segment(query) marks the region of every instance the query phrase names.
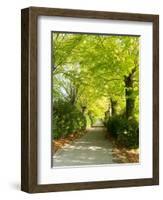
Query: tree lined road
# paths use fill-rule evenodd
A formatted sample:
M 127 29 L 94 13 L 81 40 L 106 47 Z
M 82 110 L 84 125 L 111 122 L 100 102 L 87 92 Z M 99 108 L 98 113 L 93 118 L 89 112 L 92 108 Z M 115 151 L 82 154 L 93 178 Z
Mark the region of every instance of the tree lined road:
M 81 138 L 74 141 L 70 144 L 66 145 L 64 148 L 59 150 L 54 154 L 53 159 L 53 166 L 56 167 L 70 166 L 89 165 L 108 164 L 112 164 L 114 163 L 112 153 L 112 144 L 106 138 L 106 132 L 105 128 L 101 126 L 102 127 L 94 127 L 87 129 L 87 133 Z

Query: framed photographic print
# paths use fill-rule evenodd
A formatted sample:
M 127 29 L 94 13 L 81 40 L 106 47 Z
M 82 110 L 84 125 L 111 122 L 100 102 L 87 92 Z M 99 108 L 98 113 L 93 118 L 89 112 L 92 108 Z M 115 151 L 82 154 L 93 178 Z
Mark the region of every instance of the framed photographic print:
M 30 7 L 21 10 L 21 44 L 22 82 L 21 92 L 22 96 L 21 149 L 21 190 L 30 193 L 104 188 L 138 186 L 159 185 L 159 16 L 148 14 L 125 13 L 49 8 Z

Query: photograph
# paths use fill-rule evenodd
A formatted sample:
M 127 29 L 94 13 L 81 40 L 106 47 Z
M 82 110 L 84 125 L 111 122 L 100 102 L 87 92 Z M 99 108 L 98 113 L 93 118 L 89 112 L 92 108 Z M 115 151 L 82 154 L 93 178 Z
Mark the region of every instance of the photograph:
M 139 78 L 140 52 L 140 35 L 122 35 L 110 34 L 63 32 L 59 32 L 51 31 L 51 65 L 52 72 L 51 76 L 52 82 L 51 86 L 52 110 L 51 118 L 52 124 L 52 167 L 74 167 L 95 165 L 132 164 L 136 164 L 140 162 L 139 156 L 140 152 L 139 137 Z

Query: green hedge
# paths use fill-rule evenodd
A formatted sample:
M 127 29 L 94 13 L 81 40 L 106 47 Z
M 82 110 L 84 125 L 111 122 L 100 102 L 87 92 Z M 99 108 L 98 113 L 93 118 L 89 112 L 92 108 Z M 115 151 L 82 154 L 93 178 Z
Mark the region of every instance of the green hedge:
M 74 133 L 75 132 L 79 132 L 85 129 L 86 127 L 86 119 L 82 112 L 75 106 L 65 101 L 61 100 L 59 101 L 54 103 L 53 116 L 53 126 L 52 124 L 53 130 L 53 137 L 54 139 L 63 138 L 70 134 Z
M 128 148 L 137 148 L 139 145 L 139 126 L 138 122 L 134 119 L 132 119 L 128 120 L 128 119 L 120 115 L 116 115 L 118 116 L 111 117 L 106 123 L 106 126 L 109 133 L 110 134 L 116 139 L 118 143 Z

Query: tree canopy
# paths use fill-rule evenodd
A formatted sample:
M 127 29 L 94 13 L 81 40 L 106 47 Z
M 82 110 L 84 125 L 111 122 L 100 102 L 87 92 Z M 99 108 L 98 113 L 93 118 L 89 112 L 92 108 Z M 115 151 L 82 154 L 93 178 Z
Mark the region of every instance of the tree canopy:
M 119 113 L 125 106 L 125 77 L 128 77 L 134 69 L 134 75 L 133 80 L 134 88 L 132 94 L 136 96 L 136 102 L 138 97 L 139 51 L 139 37 L 129 36 L 103 35 L 81 34 L 53 33 L 53 101 L 59 98 L 71 101 L 76 104 L 78 108 L 86 107 L 87 112 L 92 112 L 95 117 L 103 117 L 105 112 L 107 109 L 110 99 L 114 99 L 118 102 L 117 107 Z
M 53 33 L 52 38 L 52 73 L 53 84 L 52 88 L 53 104 L 53 134 L 54 138 L 62 137 L 70 133 L 83 131 L 88 126 L 92 125 L 97 119 L 101 119 L 108 124 L 109 130 L 115 132 L 116 125 L 118 120 L 121 127 L 117 130 L 124 131 L 128 127 L 135 136 L 131 138 L 129 134 L 127 137 L 130 141 L 129 145 L 135 145 L 135 141 L 138 141 L 137 132 L 131 128 L 137 126 L 137 122 L 133 121 L 128 124 L 128 120 L 135 119 L 138 121 L 139 105 L 139 36 L 111 35 L 89 34 L 67 33 Z M 121 141 L 126 141 L 126 136 L 120 135 Z M 112 127 L 115 123 L 115 128 Z

